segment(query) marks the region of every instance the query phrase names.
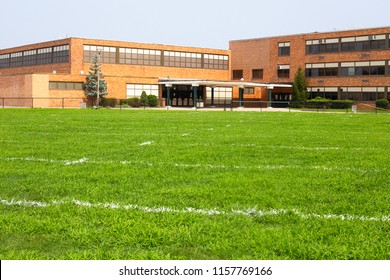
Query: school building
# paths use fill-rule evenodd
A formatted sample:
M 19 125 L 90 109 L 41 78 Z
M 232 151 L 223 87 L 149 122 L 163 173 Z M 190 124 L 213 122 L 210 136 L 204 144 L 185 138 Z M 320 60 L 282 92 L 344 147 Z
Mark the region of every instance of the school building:
M 331 99 L 349 99 L 358 101 L 371 102 L 383 98 L 390 98 L 390 27 L 320 33 L 313 33 L 231 41 L 228 50 L 175 46 L 77 38 L 71 38 L 0 50 L 0 106 L 49 107 L 79 107 L 85 95 L 83 87 L 93 56 L 99 52 L 101 68 L 108 86 L 109 98 L 126 99 L 140 96 L 143 91 L 158 96 L 160 101 L 160 106 L 178 106 L 182 107 L 205 106 L 220 106 L 234 102 L 235 106 L 246 106 L 261 101 L 270 106 L 278 106 L 278 102 L 287 102 L 291 100 L 292 84 L 296 72 L 300 66 L 305 72 L 308 79 L 311 98 L 319 96 Z
M 291 84 L 299 67 L 305 71 L 309 84 L 310 98 L 319 96 L 329 99 L 347 99 L 365 102 L 373 102 L 378 99 L 386 98 L 390 100 L 390 45 L 389 41 L 390 27 L 368 29 L 302 34 L 245 40 L 231 41 L 230 46 L 232 65 L 232 80 L 243 79 L 247 81 L 273 83 L 286 83 Z M 282 89 L 271 97 L 274 101 L 290 100 L 291 96 L 289 89 Z

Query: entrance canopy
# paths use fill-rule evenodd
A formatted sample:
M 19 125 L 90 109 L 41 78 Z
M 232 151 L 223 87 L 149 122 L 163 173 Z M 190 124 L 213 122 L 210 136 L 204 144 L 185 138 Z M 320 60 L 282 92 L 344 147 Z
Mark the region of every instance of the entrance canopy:
M 285 84 L 273 84 L 257 83 L 241 81 L 216 81 L 210 80 L 188 79 L 178 79 L 164 78 L 160 78 L 158 83 L 169 87 L 173 85 L 188 85 L 193 86 L 222 87 L 232 87 L 234 86 L 242 88 L 245 87 L 265 87 L 269 89 L 277 88 L 281 87 L 282 88 L 291 88 L 293 85 Z
M 197 108 L 198 97 L 200 96 L 202 100 L 206 101 L 203 94 L 204 88 L 209 87 L 211 88 L 211 106 L 214 106 L 214 88 L 223 87 L 239 87 L 239 107 L 243 107 L 244 97 L 244 88 L 249 87 L 260 87 L 267 88 L 269 92 L 269 102 L 268 107 L 272 107 L 272 92 L 274 88 L 291 88 L 293 85 L 285 84 L 271 84 L 246 82 L 242 79 L 239 81 L 221 81 L 211 80 L 189 79 L 182 79 L 160 78 L 158 82 L 159 84 L 164 86 L 163 91 L 163 95 L 166 100 L 166 105 L 170 108 L 172 99 L 176 100 L 180 96 L 182 102 L 178 105 L 183 107 L 183 104 L 187 104 L 187 106 L 191 106 L 191 99 L 193 107 Z M 184 92 L 177 92 L 178 87 Z

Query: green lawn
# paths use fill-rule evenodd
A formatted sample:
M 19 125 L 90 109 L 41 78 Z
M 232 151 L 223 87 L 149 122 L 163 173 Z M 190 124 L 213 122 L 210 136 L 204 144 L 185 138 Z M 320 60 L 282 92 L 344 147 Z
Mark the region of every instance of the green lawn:
M 111 110 L 0 109 L 0 259 L 390 259 L 390 115 L 291 113 Z

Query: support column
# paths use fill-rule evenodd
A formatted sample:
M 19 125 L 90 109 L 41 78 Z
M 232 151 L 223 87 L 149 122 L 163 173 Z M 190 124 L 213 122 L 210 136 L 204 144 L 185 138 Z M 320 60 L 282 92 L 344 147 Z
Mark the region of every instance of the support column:
M 244 86 L 240 86 L 239 89 L 239 107 L 243 107 L 243 100 L 244 90 Z
M 199 85 L 200 84 L 192 84 L 193 90 L 193 106 L 195 110 L 197 107 L 197 93 Z
M 211 87 L 211 106 L 214 107 L 214 87 Z
M 274 88 L 273 86 L 270 86 L 266 88 L 269 90 L 269 99 L 268 108 L 272 108 L 272 91 Z
M 169 108 L 171 107 L 171 98 L 170 96 L 171 92 L 172 84 L 167 84 L 165 85 L 167 89 L 166 105 L 168 109 Z
M 243 103 L 244 89 L 245 87 L 244 82 L 244 78 L 242 78 L 239 80 L 243 83 L 239 86 L 239 106 L 240 108 L 243 107 Z

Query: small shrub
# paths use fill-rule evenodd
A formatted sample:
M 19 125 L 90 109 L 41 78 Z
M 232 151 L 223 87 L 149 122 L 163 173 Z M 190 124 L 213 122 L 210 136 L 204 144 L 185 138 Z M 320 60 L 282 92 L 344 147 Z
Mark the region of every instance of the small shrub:
M 119 104 L 122 105 L 128 105 L 128 99 L 120 99 Z
M 148 106 L 148 97 L 145 91 L 143 91 L 139 100 L 140 106 Z
M 387 109 L 389 105 L 389 101 L 386 99 L 380 99 L 376 101 L 376 107 L 380 108 Z
M 136 108 L 140 107 L 140 105 L 139 98 L 131 98 L 127 99 L 127 104 L 131 107 Z
M 303 106 L 303 102 L 297 101 L 291 101 L 290 103 L 290 107 L 293 108 L 302 108 Z
M 100 102 L 100 106 L 105 107 L 115 107 L 117 104 L 117 99 L 115 98 L 102 98 Z
M 158 105 L 158 100 L 157 96 L 153 95 L 148 95 L 148 106 L 151 107 L 157 107 Z

